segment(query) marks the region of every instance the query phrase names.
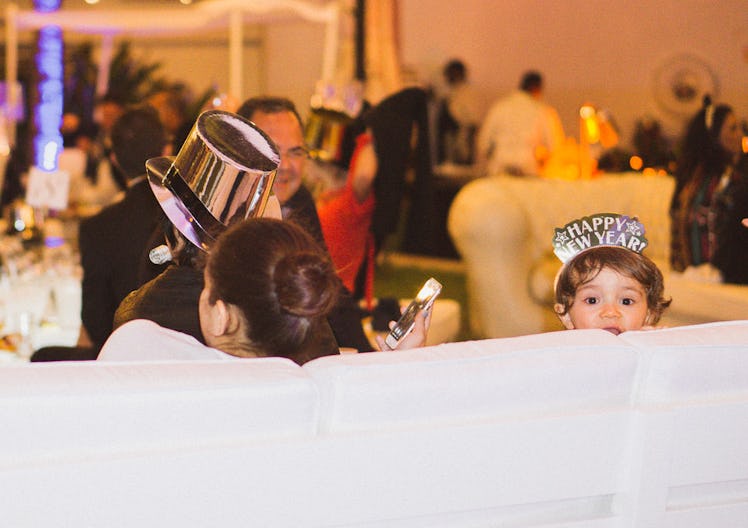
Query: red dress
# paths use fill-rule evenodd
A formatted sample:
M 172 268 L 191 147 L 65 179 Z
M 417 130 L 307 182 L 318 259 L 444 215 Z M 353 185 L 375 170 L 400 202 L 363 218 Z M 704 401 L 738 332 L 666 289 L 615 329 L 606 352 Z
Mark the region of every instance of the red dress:
M 338 274 L 346 287 L 353 293 L 357 273 L 365 259 L 369 258 L 367 274 L 366 295 L 370 297 L 373 284 L 373 255 L 374 251 L 373 238 L 370 232 L 371 221 L 375 205 L 374 193 L 370 192 L 363 202 L 358 201 L 352 188 L 352 178 L 360 150 L 372 141 L 370 134 L 361 134 L 357 139 L 354 153 L 351 160 L 345 185 L 341 188 L 324 194 L 318 199 L 317 208 L 324 239 Z

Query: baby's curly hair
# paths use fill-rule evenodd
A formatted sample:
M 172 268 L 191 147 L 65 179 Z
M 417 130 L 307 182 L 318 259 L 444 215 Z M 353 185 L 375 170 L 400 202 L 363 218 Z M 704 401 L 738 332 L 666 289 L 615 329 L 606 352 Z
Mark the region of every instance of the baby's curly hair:
M 557 277 L 555 287 L 555 302 L 563 307 L 563 311 L 558 315 L 565 315 L 572 306 L 577 289 L 582 285 L 594 279 L 603 268 L 608 268 L 620 274 L 635 280 L 643 287 L 646 293 L 648 312 L 647 322 L 652 325 L 656 324 L 660 319 L 664 311 L 671 303 L 671 299 L 664 299 L 664 278 L 656 264 L 650 259 L 643 255 L 622 247 L 599 246 L 586 250 L 565 264 Z

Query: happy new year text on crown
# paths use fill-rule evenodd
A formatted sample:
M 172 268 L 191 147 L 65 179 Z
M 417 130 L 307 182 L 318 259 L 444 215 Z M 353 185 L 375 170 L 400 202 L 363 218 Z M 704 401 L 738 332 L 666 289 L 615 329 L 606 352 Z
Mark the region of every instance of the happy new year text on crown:
M 574 220 L 561 228 L 555 228 L 553 243 L 555 255 L 564 263 L 581 252 L 592 247 L 601 246 L 617 246 L 626 248 L 639 254 L 649 244 L 644 235 L 645 229 L 636 217 L 631 217 L 614 213 L 599 213 Z

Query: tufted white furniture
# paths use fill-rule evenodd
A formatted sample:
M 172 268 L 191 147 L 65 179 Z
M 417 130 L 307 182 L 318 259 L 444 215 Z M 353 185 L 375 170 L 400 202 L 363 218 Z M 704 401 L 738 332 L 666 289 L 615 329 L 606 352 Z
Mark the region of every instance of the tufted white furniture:
M 448 344 L 405 352 L 358 354 L 321 358 L 301 367 L 279 358 L 232 361 L 35 363 L 0 366 L 0 502 L 4 526 L 202 527 L 206 526 L 331 527 L 427 527 L 560 526 L 577 528 L 745 526 L 748 505 L 748 320 L 614 335 L 598 330 L 565 331 L 511 338 Z
M 498 176 L 474 180 L 461 189 L 451 206 L 448 221 L 449 232 L 466 265 L 471 331 L 478 337 L 506 337 L 560 329 L 561 325 L 553 311 L 553 279 L 561 264 L 551 251 L 554 228 L 561 227 L 571 220 L 599 212 L 608 212 L 637 216 L 644 225 L 649 245 L 644 253 L 657 263 L 665 276 L 666 295 L 673 300 L 661 323 L 669 326 L 748 318 L 748 287 L 714 283 L 673 272 L 669 270 L 670 232 L 669 206 L 675 180 L 668 176 L 643 176 L 637 173 L 603 175 L 593 179 L 576 181 Z

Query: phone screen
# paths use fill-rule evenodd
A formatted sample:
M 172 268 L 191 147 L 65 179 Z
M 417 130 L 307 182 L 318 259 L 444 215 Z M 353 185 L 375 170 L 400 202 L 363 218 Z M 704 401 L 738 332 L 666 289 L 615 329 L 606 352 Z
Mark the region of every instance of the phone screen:
M 414 324 L 416 315 L 421 311 L 429 309 L 442 289 L 442 285 L 435 278 L 429 278 L 419 291 L 415 298 L 408 306 L 399 319 L 396 324 L 385 338 L 385 344 L 393 350 L 401 340 L 412 330 Z

